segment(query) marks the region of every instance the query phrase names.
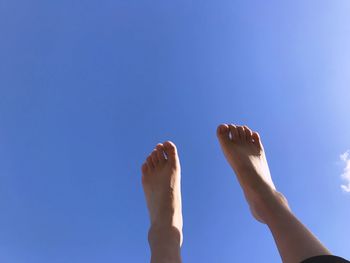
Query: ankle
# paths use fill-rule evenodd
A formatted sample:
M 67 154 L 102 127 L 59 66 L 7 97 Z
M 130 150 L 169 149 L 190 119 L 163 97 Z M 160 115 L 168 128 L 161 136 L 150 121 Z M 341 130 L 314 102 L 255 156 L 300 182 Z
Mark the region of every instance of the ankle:
M 285 196 L 281 193 L 271 188 L 267 190 L 262 194 L 257 195 L 251 199 L 250 206 L 251 208 L 256 214 L 260 220 L 258 220 L 268 225 L 271 221 L 275 221 L 278 218 L 291 213 L 291 209 L 290 208 L 287 200 Z
M 177 227 L 170 225 L 163 225 L 153 224 L 150 228 L 148 234 L 148 240 L 152 250 L 153 245 L 154 246 L 181 246 L 183 237 L 182 230 Z

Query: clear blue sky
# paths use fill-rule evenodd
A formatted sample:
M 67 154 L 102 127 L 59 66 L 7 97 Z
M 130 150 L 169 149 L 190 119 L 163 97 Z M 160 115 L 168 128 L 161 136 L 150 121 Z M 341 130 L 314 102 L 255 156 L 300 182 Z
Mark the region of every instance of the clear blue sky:
M 341 189 L 343 165 L 338 156 L 350 148 L 350 94 L 350 1 L 296 0 L 279 1 L 237 0 L 209 1 L 177 0 L 134 1 L 128 0 L 46 1 L 0 0 L 0 263 L 50 263 L 149 262 L 149 252 L 147 240 L 148 218 L 140 181 L 140 165 L 156 143 L 170 139 L 177 144 L 182 162 L 184 233 L 183 262 L 260 262 L 264 263 L 281 262 L 268 229 L 251 217 L 237 182 L 221 154 L 215 135 L 216 125 L 222 122 L 245 124 L 260 132 L 266 149 L 271 171 L 277 187 L 286 195 L 296 214 L 334 253 L 350 258 L 350 194 Z

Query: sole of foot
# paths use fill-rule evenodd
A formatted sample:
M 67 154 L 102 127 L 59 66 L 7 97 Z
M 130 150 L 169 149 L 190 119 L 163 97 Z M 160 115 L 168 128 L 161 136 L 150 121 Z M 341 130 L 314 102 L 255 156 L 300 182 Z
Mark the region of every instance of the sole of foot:
M 255 219 L 263 223 L 267 222 L 269 215 L 281 206 L 289 208 L 286 198 L 282 194 L 278 192 L 272 180 L 265 153 L 259 134 L 246 126 L 240 126 L 232 124 L 220 124 L 217 129 L 217 135 L 223 152 L 228 162 L 234 171 L 239 182 L 243 190 L 246 199 L 250 207 L 250 209 Z
M 182 243 L 182 228 L 183 224 L 182 213 L 181 188 L 181 171 L 179 159 L 175 144 L 169 141 L 157 145 L 147 158 L 142 166 L 142 182 L 151 223 L 150 231 L 155 231 L 159 230 L 163 233 L 170 229 L 174 229 L 177 230 L 180 237 L 180 243 Z

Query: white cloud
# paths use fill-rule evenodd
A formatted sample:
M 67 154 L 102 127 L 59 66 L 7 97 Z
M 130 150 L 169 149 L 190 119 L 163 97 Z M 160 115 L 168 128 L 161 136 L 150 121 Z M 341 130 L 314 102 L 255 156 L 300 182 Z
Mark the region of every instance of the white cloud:
M 344 190 L 342 191 L 349 192 L 350 194 L 350 150 L 347 150 L 347 151 L 340 155 L 340 159 L 345 163 L 345 167 L 341 176 L 346 182 L 344 183 L 346 184 L 342 184 L 341 187 Z

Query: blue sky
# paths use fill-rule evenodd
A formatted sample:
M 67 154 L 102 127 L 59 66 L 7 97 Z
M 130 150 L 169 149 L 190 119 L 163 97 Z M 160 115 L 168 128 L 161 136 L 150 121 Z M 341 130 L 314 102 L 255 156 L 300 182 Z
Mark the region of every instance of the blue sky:
M 350 194 L 341 189 L 345 164 L 339 157 L 350 148 L 349 100 L 350 96 L 350 2 L 346 0 L 224 1 L 160 1 L 90 0 L 84 1 L 0 0 L 0 262 L 19 263 L 46 263 L 149 262 L 149 251 L 147 241 L 148 217 L 140 180 L 140 166 L 155 144 L 169 139 L 177 143 L 182 164 L 183 211 L 185 220 L 183 254 L 184 262 L 279 262 L 279 256 L 267 227 L 253 220 L 232 172 L 222 156 L 215 135 L 216 126 L 222 122 L 246 124 L 261 133 L 275 184 L 288 198 L 291 206 L 297 215 L 334 253 L 350 258 L 349 236 Z

